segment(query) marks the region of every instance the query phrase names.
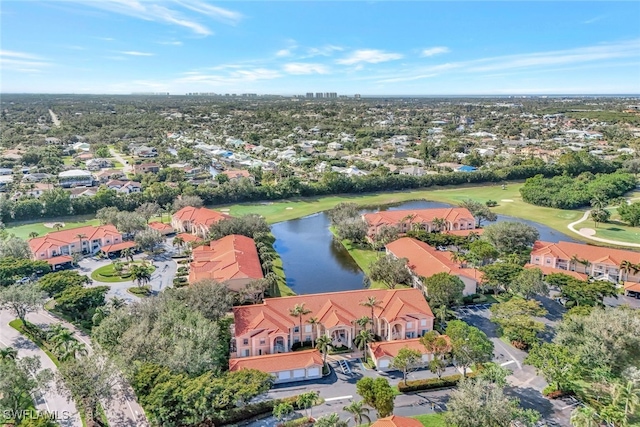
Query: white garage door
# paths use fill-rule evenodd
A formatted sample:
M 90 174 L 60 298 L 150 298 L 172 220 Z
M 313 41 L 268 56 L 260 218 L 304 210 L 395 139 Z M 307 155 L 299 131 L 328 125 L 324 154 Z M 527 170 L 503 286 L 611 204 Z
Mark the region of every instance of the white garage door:
M 422 355 L 422 361 L 424 362 L 428 362 L 429 360 L 430 355 L 426 354 L 424 355 Z
M 379 362 L 379 367 L 382 368 L 388 368 L 389 366 L 389 360 L 384 359 Z
M 306 370 L 304 369 L 296 369 L 293 374 L 294 378 L 304 378 L 305 376 Z
M 319 368 L 309 368 L 308 371 L 308 377 L 315 377 L 320 375 L 320 371 Z
M 290 371 L 283 371 L 278 373 L 278 379 L 281 380 L 290 379 L 291 377 Z

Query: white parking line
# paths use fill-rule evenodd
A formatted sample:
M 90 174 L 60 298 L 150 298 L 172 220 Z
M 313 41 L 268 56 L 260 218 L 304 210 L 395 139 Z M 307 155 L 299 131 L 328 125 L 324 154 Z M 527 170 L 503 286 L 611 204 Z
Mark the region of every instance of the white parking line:
M 329 398 L 324 399 L 326 403 L 327 402 L 339 400 L 350 399 L 354 397 L 351 395 L 348 396 L 343 396 L 339 397 Z
M 510 361 L 505 362 L 500 365 L 501 366 L 506 366 L 510 364 L 515 363 L 515 361 L 514 360 L 510 360 Z

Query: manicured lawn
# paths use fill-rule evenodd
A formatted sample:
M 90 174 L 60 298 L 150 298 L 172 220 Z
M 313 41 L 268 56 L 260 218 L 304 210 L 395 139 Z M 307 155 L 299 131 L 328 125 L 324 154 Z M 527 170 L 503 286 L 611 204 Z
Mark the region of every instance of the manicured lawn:
M 91 273 L 91 278 L 96 281 L 110 283 L 131 281 L 132 279 L 129 273 L 125 273 L 122 277 L 115 272 L 113 264 L 111 263 L 99 268 L 95 270 Z M 152 274 L 155 270 L 155 266 L 149 265 Z
M 89 225 L 99 225 L 100 222 L 91 215 L 63 217 L 58 218 L 48 219 L 44 222 L 18 223 L 20 224 L 13 225 L 13 223 L 9 223 L 6 228 L 9 233 L 12 233 L 18 237 L 24 239 L 28 239 L 31 232 L 36 232 L 39 236 L 43 236 L 51 232 L 57 231 L 56 229 L 44 226 L 44 223 L 60 223 L 65 225 L 60 229 L 71 229 Z
M 432 414 L 428 414 L 418 415 L 410 418 L 414 418 L 423 424 L 423 426 L 428 427 L 445 427 L 444 414 L 440 413 L 436 413 Z
M 286 280 L 284 272 L 281 258 L 278 256 L 273 262 L 273 271 L 278 277 L 276 295 L 272 296 L 277 297 L 291 296 L 296 295 L 292 289 L 286 285 Z

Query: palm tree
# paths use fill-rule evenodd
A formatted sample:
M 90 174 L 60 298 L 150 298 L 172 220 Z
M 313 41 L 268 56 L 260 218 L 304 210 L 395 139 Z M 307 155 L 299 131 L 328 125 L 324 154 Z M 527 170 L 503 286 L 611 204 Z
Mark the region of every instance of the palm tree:
M 593 407 L 586 406 L 584 407 L 580 407 L 575 409 L 571 414 L 570 422 L 572 426 L 577 427 L 598 427 L 602 424 L 597 420 L 598 415 Z
M 61 231 L 59 230 L 65 226 L 61 223 L 55 223 L 51 226 L 57 230 L 55 231 Z
M 302 330 L 302 317 L 311 313 L 311 310 L 307 309 L 304 307 L 304 303 L 300 304 L 296 304 L 293 309 L 290 309 L 290 316 L 299 318 L 299 326 L 300 342 L 302 346 L 303 338 L 302 340 L 303 335 Z
M 446 323 L 447 318 L 455 314 L 452 310 L 451 310 L 445 305 L 440 305 L 433 310 L 434 314 L 438 319 L 440 323 L 442 329 L 444 330 Z
M 455 263 L 459 263 L 460 268 L 462 268 L 464 262 L 464 258 L 465 258 L 464 254 L 458 251 L 451 251 L 450 254 L 451 261 Z
M 348 427 L 348 420 L 341 420 L 337 413 L 330 413 L 332 414 L 325 415 L 319 418 L 314 424 L 314 426 L 321 427 Z
M 371 333 L 375 335 L 375 321 L 374 312 L 375 308 L 380 307 L 382 302 L 379 300 L 374 296 L 370 296 L 364 301 L 360 302 L 361 307 L 362 306 L 369 307 L 371 310 L 371 322 L 372 326 Z
M 353 415 L 354 422 L 356 426 L 363 424 L 363 419 L 366 420 L 367 424 L 371 424 L 371 419 L 369 416 L 370 409 L 364 406 L 364 401 L 355 401 L 348 405 L 343 407 L 343 410 Z
M 444 231 L 442 230 L 446 228 L 446 220 L 442 218 L 434 218 L 432 221 L 433 226 L 435 230 L 439 232 Z
M 366 316 L 363 316 L 359 318 L 354 322 L 362 329 L 365 329 L 367 325 L 371 320 L 370 318 Z
M 312 338 L 311 343 L 312 343 L 312 347 L 315 347 L 315 344 L 314 333 L 316 333 L 318 329 L 318 325 L 320 324 L 319 319 L 316 317 L 312 317 L 307 320 L 308 324 L 312 325 L 313 329 L 311 337 Z
M 629 272 L 636 269 L 634 267 L 634 264 L 627 260 L 624 260 L 620 263 L 619 268 L 621 273 L 625 273 L 628 279 Z M 624 278 L 623 274 L 621 274 L 620 277 L 620 281 L 624 281 L 623 276 Z
M 68 329 L 61 327 L 56 334 L 51 336 L 49 340 L 52 345 L 53 352 L 57 355 L 59 359 L 63 360 L 63 356 L 67 353 L 69 348 L 73 342 L 77 342 L 74 336 L 73 337 L 73 332 Z
M 18 354 L 17 350 L 12 347 L 8 347 L 4 348 L 0 348 L 0 361 L 9 360 L 9 359 L 14 360 L 17 358 L 17 354 Z
M 174 247 L 176 247 L 181 250 L 184 245 L 184 240 L 182 237 L 178 236 L 172 240 L 172 246 Z
M 121 257 L 125 259 L 129 259 L 130 262 L 133 262 L 133 250 L 130 248 L 126 248 L 121 251 Z
M 34 231 L 29 233 L 29 238 L 35 238 L 40 234 Z
M 626 384 L 615 384 L 613 394 L 613 401 L 614 405 L 618 405 L 624 407 L 624 412 L 625 416 L 634 413 L 636 409 L 640 406 L 640 388 L 632 381 L 627 381 Z
M 136 265 L 134 264 L 131 268 L 130 273 L 131 271 L 131 276 L 135 282 L 137 282 L 138 286 L 140 287 L 147 283 L 149 283 L 151 279 L 151 274 L 150 270 L 148 266 L 142 265 Z
M 59 357 L 59 361 L 65 361 L 79 357 L 77 356 L 82 356 L 87 355 L 87 350 L 85 345 L 81 343 L 74 339 L 75 340 L 68 342 L 62 350 L 62 352 Z
M 315 344 L 315 348 L 319 350 L 322 353 L 323 357 L 323 367 L 326 366 L 326 360 L 329 349 L 332 347 L 330 337 L 326 335 L 320 335 L 316 340 Z
M 80 250 L 83 254 L 84 253 L 83 240 L 84 239 L 86 238 L 86 235 L 82 233 L 80 233 L 75 236 L 75 237 L 79 239 L 80 243 Z
M 304 408 L 306 414 L 308 419 L 312 414 L 307 410 L 311 407 L 318 401 L 318 393 L 314 391 L 309 391 L 311 392 L 306 392 L 299 395 L 296 401 L 297 406 Z
M 354 342 L 356 344 L 357 348 L 363 351 L 364 358 L 364 362 L 367 363 L 367 344 L 373 341 L 374 337 L 370 331 L 365 330 L 361 330 L 355 337 Z
M 114 309 L 118 309 L 124 307 L 125 303 L 126 303 L 124 299 L 116 297 L 112 297 L 109 302 L 112 308 Z

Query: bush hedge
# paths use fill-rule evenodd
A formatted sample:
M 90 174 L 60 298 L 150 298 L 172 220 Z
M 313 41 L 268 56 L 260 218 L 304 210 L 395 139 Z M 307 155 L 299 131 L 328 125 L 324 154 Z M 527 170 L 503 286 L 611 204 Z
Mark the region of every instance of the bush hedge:
M 274 407 L 281 403 L 289 403 L 296 409 L 303 409 L 298 407 L 296 403 L 298 396 L 292 396 L 281 399 L 277 399 L 250 404 L 221 412 L 209 420 L 211 422 L 216 426 L 234 424 L 264 415 L 270 415 L 273 411 Z
M 434 378 L 409 381 L 408 380 L 406 386 L 403 381 L 398 384 L 398 390 L 402 393 L 407 393 L 411 392 L 436 389 L 450 387 L 455 387 L 462 378 L 461 373 L 448 376 L 444 376 L 441 378 Z M 467 374 L 467 378 L 472 378 L 476 375 L 473 371 Z

